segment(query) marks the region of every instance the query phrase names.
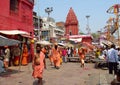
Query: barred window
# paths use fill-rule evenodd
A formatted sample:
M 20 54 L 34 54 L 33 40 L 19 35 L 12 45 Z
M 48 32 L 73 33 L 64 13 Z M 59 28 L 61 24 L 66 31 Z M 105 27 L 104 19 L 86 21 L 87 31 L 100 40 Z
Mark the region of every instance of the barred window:
M 18 11 L 18 0 L 10 0 L 10 10 L 13 11 Z

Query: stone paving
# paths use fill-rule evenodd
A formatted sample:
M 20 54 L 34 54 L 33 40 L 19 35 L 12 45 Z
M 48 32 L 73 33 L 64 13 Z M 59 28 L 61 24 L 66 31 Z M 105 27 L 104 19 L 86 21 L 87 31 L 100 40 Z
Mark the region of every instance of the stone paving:
M 44 70 L 43 80 L 44 84 L 45 85 L 110 85 L 111 80 L 115 77 L 113 75 L 108 75 L 108 70 L 95 69 L 93 63 L 87 63 L 85 66 L 85 68 L 81 68 L 80 65 L 81 64 L 77 62 L 73 62 L 63 63 L 60 69 L 59 70 L 55 69 L 52 65 L 51 67 L 48 59 L 47 60 L 47 69 Z M 32 70 L 31 63 L 27 66 L 21 66 L 21 68 L 17 67 L 12 67 L 8 68 L 13 70 L 9 70 L 7 71 L 9 72 L 5 73 L 0 74 L 0 85 L 36 85 L 37 79 L 35 79 L 31 76 L 32 74 Z

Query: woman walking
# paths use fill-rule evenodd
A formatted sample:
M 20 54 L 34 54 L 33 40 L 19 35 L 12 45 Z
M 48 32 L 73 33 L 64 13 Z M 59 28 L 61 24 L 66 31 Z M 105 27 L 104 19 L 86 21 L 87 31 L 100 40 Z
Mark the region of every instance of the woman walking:
M 33 75 L 33 77 L 38 79 L 38 85 L 43 85 L 42 81 L 42 77 L 44 68 L 46 68 L 45 57 L 45 53 L 44 55 L 45 49 L 44 47 L 39 48 L 41 47 L 36 47 L 36 53 L 33 59 L 33 65 L 32 63 L 33 71 L 32 77 Z

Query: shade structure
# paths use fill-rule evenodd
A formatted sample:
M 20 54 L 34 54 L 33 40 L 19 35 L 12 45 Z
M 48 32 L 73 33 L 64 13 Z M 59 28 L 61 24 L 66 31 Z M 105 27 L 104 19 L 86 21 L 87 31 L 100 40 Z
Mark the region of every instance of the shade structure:
M 63 43 L 58 43 L 59 46 L 61 46 L 65 47 L 65 44 Z
M 47 45 L 51 45 L 53 44 L 48 41 L 37 41 L 36 44 Z
M 12 39 L 10 39 L 0 35 L 0 46 L 10 46 L 15 45 L 21 43 L 20 41 Z
M 8 35 L 12 35 L 23 34 L 27 34 L 28 36 L 29 33 L 24 31 L 16 30 L 0 30 L 0 33 Z
M 82 40 L 82 38 L 72 39 L 72 38 L 68 40 L 73 41 L 76 43 L 83 41 Z

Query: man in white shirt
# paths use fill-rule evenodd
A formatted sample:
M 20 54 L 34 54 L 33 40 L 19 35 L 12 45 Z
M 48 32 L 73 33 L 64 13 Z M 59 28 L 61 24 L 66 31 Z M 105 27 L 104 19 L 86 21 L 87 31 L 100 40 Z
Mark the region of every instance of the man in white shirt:
M 108 50 L 107 59 L 109 71 L 109 74 L 113 74 L 113 70 L 114 72 L 115 76 L 117 74 L 117 70 L 118 58 L 117 52 L 115 48 L 115 46 L 116 45 L 112 44 L 110 49 Z

